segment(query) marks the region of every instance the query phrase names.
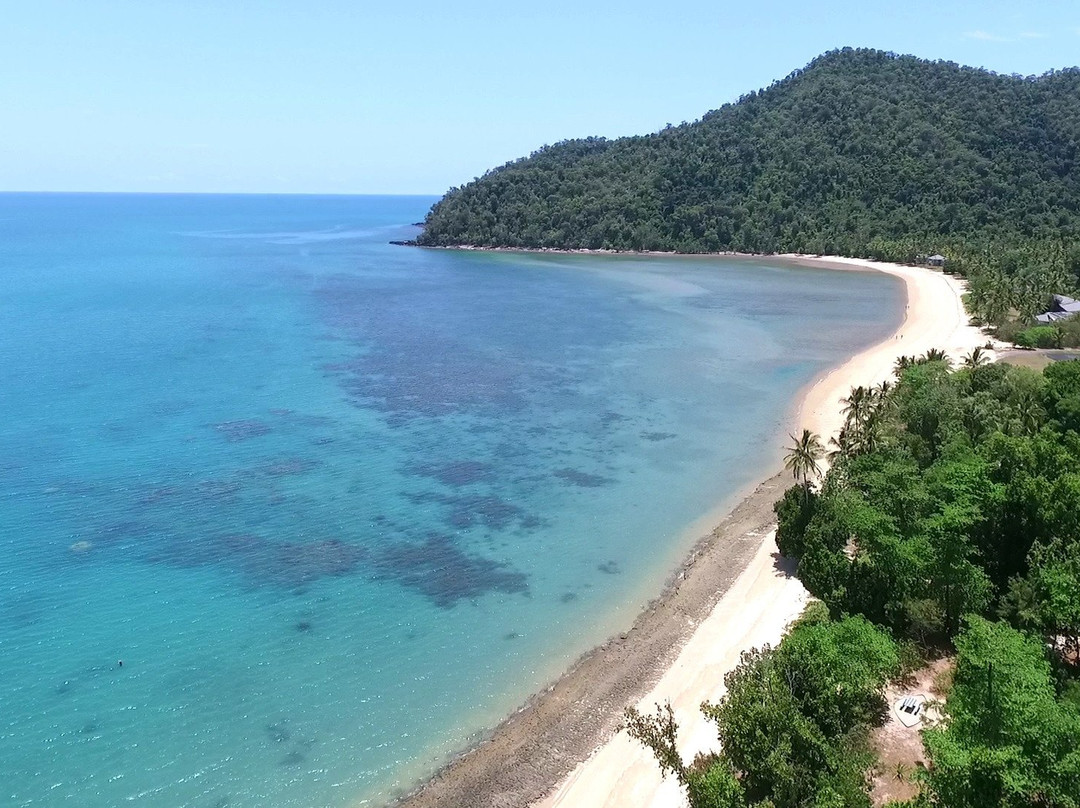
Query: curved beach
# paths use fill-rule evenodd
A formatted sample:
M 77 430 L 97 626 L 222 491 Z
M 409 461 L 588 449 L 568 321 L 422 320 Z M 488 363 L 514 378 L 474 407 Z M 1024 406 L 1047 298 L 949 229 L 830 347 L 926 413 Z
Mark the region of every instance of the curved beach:
M 624 708 L 632 703 L 649 712 L 655 703 L 671 702 L 680 725 L 680 746 L 685 759 L 713 746 L 715 734 L 698 709 L 702 701 L 722 697 L 724 674 L 737 665 L 742 651 L 767 643 L 775 643 L 806 604 L 807 594 L 775 549 L 773 504 L 791 480 L 780 472 L 761 484 L 698 544 L 655 601 L 638 617 L 632 628 L 585 655 L 556 682 L 504 722 L 482 743 L 450 764 L 401 804 L 408 806 L 613 806 L 681 806 L 684 798 L 675 780 L 664 781 L 650 753 L 617 729 Z M 787 263 L 845 270 L 881 270 L 903 280 L 907 299 L 905 320 L 894 334 L 854 356 L 810 385 L 792 409 L 791 430 L 809 428 L 827 439 L 837 433 L 843 421 L 840 402 L 854 385 L 874 385 L 891 376 L 896 358 L 940 347 L 956 358 L 988 340 L 969 324 L 962 305 L 962 281 L 927 269 L 833 257 L 782 256 Z

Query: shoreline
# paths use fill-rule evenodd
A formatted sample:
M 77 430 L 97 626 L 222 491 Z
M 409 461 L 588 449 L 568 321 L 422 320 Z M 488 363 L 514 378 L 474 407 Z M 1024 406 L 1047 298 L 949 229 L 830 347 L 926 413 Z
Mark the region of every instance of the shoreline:
M 725 251 L 701 253 L 684 253 L 672 251 L 638 250 L 621 250 L 598 248 L 517 247 L 488 246 L 464 244 L 456 245 L 422 245 L 413 240 L 388 242 L 396 246 L 405 246 L 433 250 L 467 251 L 509 253 L 571 255 L 603 256 L 686 257 L 699 257 L 710 258 L 721 257 L 768 258 L 779 257 L 779 254 L 744 253 L 731 251 Z
M 395 803 L 402 808 L 494 806 L 682 806 L 684 797 L 674 780 L 664 781 L 650 752 L 617 731 L 625 707 L 634 704 L 649 712 L 657 702 L 671 701 L 680 725 L 680 750 L 688 760 L 714 743 L 715 733 L 697 709 L 701 702 L 722 696 L 724 673 L 737 665 L 742 651 L 779 640 L 787 626 L 802 610 L 808 596 L 775 548 L 773 504 L 791 483 L 789 473 L 780 470 L 753 488 L 710 533 L 701 538 L 629 629 L 581 656 L 561 677 L 502 722 L 479 743 L 452 760 L 425 783 Z M 895 358 L 940 347 L 955 358 L 988 339 L 966 321 L 960 280 L 929 269 L 836 257 L 787 255 L 769 256 L 724 253 L 685 257 L 766 259 L 790 265 L 861 271 L 883 271 L 905 282 L 906 314 L 897 331 L 814 379 L 796 396 L 786 421 L 793 433 L 807 427 L 827 441 L 842 425 L 840 401 L 854 385 L 871 385 L 891 377 Z M 502 252 L 673 257 L 684 254 L 472 248 Z

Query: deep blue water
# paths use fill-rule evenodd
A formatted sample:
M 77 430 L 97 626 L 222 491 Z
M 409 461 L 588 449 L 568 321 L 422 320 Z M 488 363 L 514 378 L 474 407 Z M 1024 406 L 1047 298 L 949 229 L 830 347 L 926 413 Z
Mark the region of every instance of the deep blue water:
M 0 804 L 15 806 L 332 806 L 381 803 L 432 770 L 632 616 L 657 590 L 694 537 L 685 527 L 777 464 L 791 397 L 817 374 L 897 326 L 904 307 L 900 284 L 886 275 L 781 267 L 762 261 L 457 253 L 392 247 L 388 240 L 410 237 L 432 200 L 427 198 L 0 194 L 0 568 Z

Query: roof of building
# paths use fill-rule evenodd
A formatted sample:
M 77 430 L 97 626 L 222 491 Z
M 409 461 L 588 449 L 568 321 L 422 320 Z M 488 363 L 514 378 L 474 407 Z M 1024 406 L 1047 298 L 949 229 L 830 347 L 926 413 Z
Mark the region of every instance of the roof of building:
M 946 260 L 944 256 L 939 254 L 928 256 L 927 261 L 944 261 Z
M 1073 318 L 1079 312 L 1073 311 L 1051 311 L 1035 316 L 1036 321 L 1043 323 L 1049 323 Z
M 1080 301 L 1064 295 L 1053 295 L 1054 307 L 1057 311 L 1068 312 L 1080 312 Z

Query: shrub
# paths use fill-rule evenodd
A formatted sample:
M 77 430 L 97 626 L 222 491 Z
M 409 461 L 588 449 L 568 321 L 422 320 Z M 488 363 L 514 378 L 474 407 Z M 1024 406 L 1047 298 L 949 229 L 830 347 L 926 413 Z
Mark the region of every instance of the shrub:
M 1015 335 L 1014 342 L 1021 347 L 1034 348 L 1052 348 L 1061 347 L 1063 340 L 1063 328 L 1048 326 L 1037 326 L 1023 330 Z
M 776 539 L 780 553 L 787 557 L 797 559 L 802 557 L 805 547 L 805 535 L 806 529 L 816 509 L 818 495 L 802 486 L 795 485 L 786 490 L 782 499 L 773 504 L 778 520 Z

